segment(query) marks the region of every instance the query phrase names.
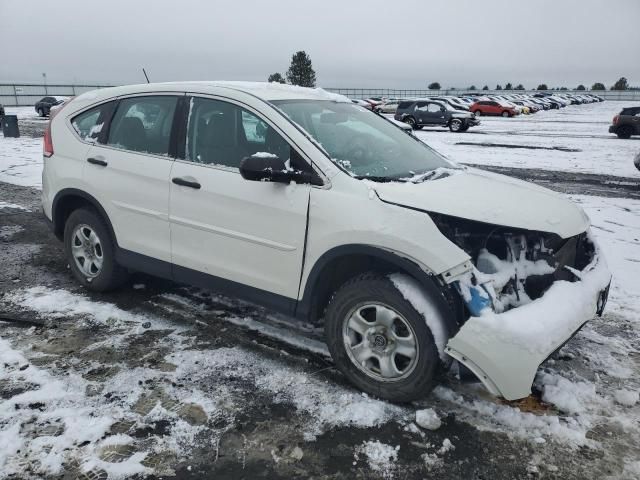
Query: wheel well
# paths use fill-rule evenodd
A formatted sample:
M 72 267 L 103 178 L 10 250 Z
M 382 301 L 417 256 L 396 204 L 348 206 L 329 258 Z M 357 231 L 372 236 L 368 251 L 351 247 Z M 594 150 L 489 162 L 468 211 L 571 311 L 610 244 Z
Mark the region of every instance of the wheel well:
M 52 218 L 54 229 L 54 233 L 59 240 L 63 240 L 65 225 L 67 220 L 73 211 L 82 208 L 90 208 L 100 215 L 104 220 L 114 241 L 116 237 L 109 219 L 101 205 L 91 196 L 80 191 L 73 191 L 66 193 L 62 192 L 54 199 L 52 211 Z
M 434 279 L 409 260 L 387 252 L 383 254 L 375 249 L 370 253 L 352 253 L 332 256 L 327 262 L 322 262 L 322 257 L 317 263 L 324 263 L 318 272 L 315 267 L 308 277 L 304 296 L 301 303 L 301 311 L 297 312 L 299 316 L 315 324 L 322 318 L 324 311 L 334 292 L 350 279 L 360 274 L 371 271 L 383 274 L 395 272 L 403 273 L 412 277 L 426 288 L 442 296 L 449 308 L 449 315 L 447 315 L 448 326 L 451 333 L 456 332 L 461 321 L 462 306 L 458 295 L 454 295 L 450 288 L 445 286 L 440 287 Z

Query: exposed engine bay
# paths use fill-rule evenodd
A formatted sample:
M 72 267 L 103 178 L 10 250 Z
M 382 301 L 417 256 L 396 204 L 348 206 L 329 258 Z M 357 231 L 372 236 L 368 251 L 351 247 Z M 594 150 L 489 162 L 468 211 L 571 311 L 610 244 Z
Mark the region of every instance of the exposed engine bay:
M 493 312 L 500 313 L 529 302 L 542 296 L 551 285 L 558 280 L 573 281 L 577 279 L 577 272 L 583 269 L 589 262 L 593 253 L 593 245 L 587 240 L 586 233 L 565 239 L 551 233 L 531 231 L 484 223 L 438 214 L 430 215 L 442 233 L 449 239 L 470 255 L 475 268 L 456 283 L 456 287 L 463 298 L 472 316 L 479 316 L 484 308 L 490 307 Z

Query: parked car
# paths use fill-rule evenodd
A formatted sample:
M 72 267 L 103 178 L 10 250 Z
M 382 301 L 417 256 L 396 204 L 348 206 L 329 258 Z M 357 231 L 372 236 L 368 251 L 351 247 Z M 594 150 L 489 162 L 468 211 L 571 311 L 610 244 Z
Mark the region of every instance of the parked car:
M 634 135 L 640 135 L 640 107 L 629 107 L 624 109 L 612 119 L 612 124 L 609 128 L 609 133 L 615 133 L 620 139 L 627 139 Z
M 399 103 L 399 101 L 388 101 L 377 106 L 377 111 L 381 112 L 382 113 L 391 114 L 391 113 L 395 114 Z
M 490 100 L 480 100 L 472 105 L 469 111 L 477 115 L 496 115 L 506 117 L 512 117 L 518 114 L 518 111 L 512 106 L 500 101 Z
M 5 114 L 5 110 L 3 105 L 1 103 L 0 106 L 0 117 L 4 116 Z
M 420 129 L 426 126 L 438 126 L 448 128 L 453 132 L 465 132 L 471 127 L 479 124 L 479 120 L 471 113 L 455 109 L 448 104 L 440 101 L 428 100 L 418 100 L 416 101 L 404 101 L 399 104 L 394 118 L 399 121 L 405 122 L 415 129 Z
M 89 291 L 104 292 L 121 286 L 133 269 L 237 297 L 323 327 L 332 359 L 345 377 L 367 393 L 394 401 L 409 401 L 426 395 L 453 358 L 473 372 L 492 393 L 510 400 L 528 396 L 539 365 L 605 307 L 611 275 L 589 230 L 589 220 L 580 207 L 561 194 L 505 176 L 455 165 L 419 140 L 403 133 L 386 119 L 358 107 L 347 98 L 321 90 L 261 83 L 221 82 L 187 82 L 106 88 L 73 98 L 50 120 L 44 136 L 42 208 L 55 235 L 62 241 L 72 276 Z
M 364 100 L 358 99 L 352 99 L 352 101 L 353 103 L 361 106 L 369 110 L 373 110 L 373 105 L 370 103 Z
M 640 152 L 637 152 L 639 153 L 635 156 L 634 163 L 635 167 L 639 170 L 640 170 Z
M 48 96 L 44 97 L 35 104 L 35 110 L 40 117 L 48 116 L 52 108 L 55 106 L 63 104 L 70 97 L 56 96 Z

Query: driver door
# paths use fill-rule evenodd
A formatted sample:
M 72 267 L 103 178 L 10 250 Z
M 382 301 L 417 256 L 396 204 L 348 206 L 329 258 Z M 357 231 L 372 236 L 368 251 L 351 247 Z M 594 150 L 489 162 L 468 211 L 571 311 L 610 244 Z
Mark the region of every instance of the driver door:
M 310 191 L 310 185 L 247 181 L 240 175 L 239 166 L 242 159 L 258 152 L 276 155 L 284 160 L 292 158 L 293 149 L 276 130 L 254 112 L 230 102 L 212 98 L 192 97 L 188 119 L 185 158 L 174 162 L 170 177 L 170 223 L 174 278 L 192 283 L 204 283 L 221 291 L 233 294 L 240 291 L 246 299 L 266 291 L 277 295 L 270 299 L 297 299 L 301 271 Z M 261 296 L 263 304 L 271 301 Z

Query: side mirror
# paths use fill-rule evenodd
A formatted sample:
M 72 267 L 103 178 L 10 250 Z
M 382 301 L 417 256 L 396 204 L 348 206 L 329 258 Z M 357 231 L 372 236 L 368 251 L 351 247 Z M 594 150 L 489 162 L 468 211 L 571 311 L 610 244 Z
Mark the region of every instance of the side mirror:
M 256 154 L 245 158 L 241 161 L 239 169 L 242 177 L 247 180 L 254 181 L 263 181 L 279 183 L 289 183 L 293 181 L 297 183 L 301 183 L 318 184 L 318 179 L 311 173 L 290 169 L 286 166 L 284 161 L 275 155 L 263 154 Z

